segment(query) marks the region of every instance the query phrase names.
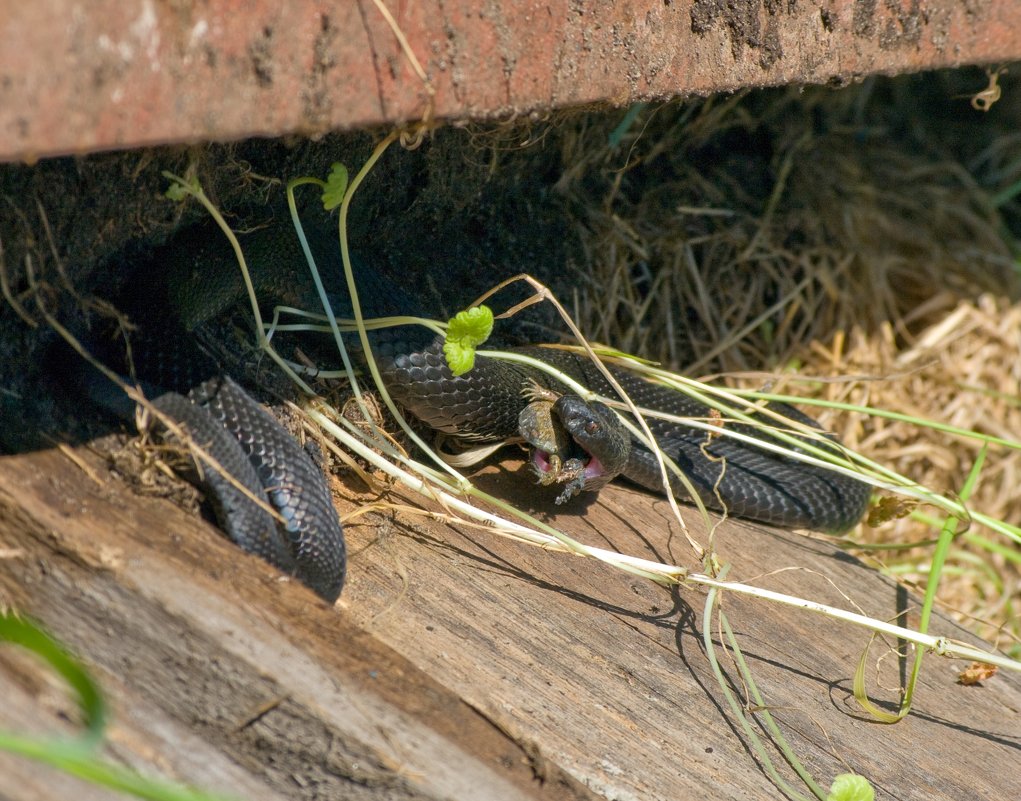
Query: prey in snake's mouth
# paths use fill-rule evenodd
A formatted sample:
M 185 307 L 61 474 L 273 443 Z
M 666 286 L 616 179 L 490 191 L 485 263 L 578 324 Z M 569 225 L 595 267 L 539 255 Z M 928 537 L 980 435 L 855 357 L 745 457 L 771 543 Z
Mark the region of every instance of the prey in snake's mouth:
M 559 395 L 546 390 L 535 393 L 536 398 L 519 413 L 519 432 L 530 447 L 529 462 L 541 485 L 564 484 L 564 490 L 556 499 L 557 505 L 562 504 L 582 491 L 600 489 L 621 473 L 628 461 L 631 444 L 630 435 L 609 407 L 597 401 L 588 402 L 576 395 Z

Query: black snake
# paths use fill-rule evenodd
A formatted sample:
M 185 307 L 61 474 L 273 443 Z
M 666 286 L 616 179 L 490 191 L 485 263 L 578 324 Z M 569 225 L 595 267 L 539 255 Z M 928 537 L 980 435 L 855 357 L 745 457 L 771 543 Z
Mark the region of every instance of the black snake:
M 326 600 L 336 600 L 343 583 L 345 565 L 344 538 L 322 474 L 309 457 L 269 414 L 179 332 L 203 323 L 237 302 L 244 292 L 233 253 L 220 232 L 208 225 L 184 230 L 138 271 L 141 278 L 129 284 L 118 302 L 142 324 L 131 343 L 138 374 L 160 395 L 159 407 L 186 426 L 193 437 L 210 444 L 220 441 L 225 428 L 241 449 L 213 456 L 232 472 L 239 452 L 251 463 L 260 484 L 287 522 L 281 535 L 229 481 L 206 486 L 219 505 L 221 524 L 234 541 L 295 575 Z M 597 489 L 618 474 L 655 492 L 663 489 L 654 454 L 625 432 L 609 410 L 573 395 L 555 379 L 534 367 L 480 356 L 471 372 L 455 377 L 448 368 L 439 341 L 399 327 L 373 337 L 373 350 L 389 392 L 404 409 L 433 429 L 478 443 L 517 438 L 535 422 L 524 410 L 537 393 L 550 399 L 545 412 L 559 438 L 556 447 L 531 429 L 532 463 L 541 478 L 553 468 L 565 467 L 563 500 L 581 488 Z M 722 436 L 708 439 L 703 431 L 650 418 L 650 427 L 662 450 L 676 462 L 708 507 L 773 525 L 840 532 L 854 525 L 863 515 L 871 490 L 863 482 Z M 256 285 L 271 290 L 274 301 L 313 309 L 304 258 L 290 226 L 272 225 L 239 237 Z M 613 371 L 636 405 L 686 417 L 709 418 L 708 407 L 620 368 Z M 613 397 L 609 384 L 586 357 L 565 350 L 532 346 L 515 350 L 544 361 L 598 393 Z M 340 275 L 339 253 L 335 233 L 310 231 L 310 242 L 322 273 Z M 403 294 L 385 286 L 377 275 L 363 270 L 360 278 L 370 285 L 360 293 L 376 300 L 375 314 L 409 310 L 392 308 Z M 771 408 L 813 427 L 814 422 L 792 408 L 775 403 Z M 675 476 L 672 488 L 681 500 L 691 496 Z M 247 486 L 252 471 L 238 465 L 237 477 Z M 736 428 L 766 441 L 770 437 L 745 425 Z

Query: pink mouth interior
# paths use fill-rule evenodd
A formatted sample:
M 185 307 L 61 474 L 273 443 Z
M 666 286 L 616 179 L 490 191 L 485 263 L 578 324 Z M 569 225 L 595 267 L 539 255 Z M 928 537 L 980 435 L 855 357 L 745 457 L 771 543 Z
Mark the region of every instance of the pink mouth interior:
M 549 453 L 540 449 L 533 449 L 531 460 L 536 469 L 542 473 L 547 473 L 551 471 L 552 467 L 549 460 Z M 605 474 L 605 469 L 601 462 L 595 457 L 588 455 L 588 460 L 585 465 L 584 472 L 585 479 L 594 479 L 600 477 Z
M 548 452 L 535 448 L 532 452 L 531 460 L 535 468 L 542 473 L 548 473 L 552 468 L 549 461 L 549 456 Z
M 597 458 L 590 455 L 584 470 L 584 475 L 586 479 L 593 479 L 602 476 L 605 472 L 605 468 Z

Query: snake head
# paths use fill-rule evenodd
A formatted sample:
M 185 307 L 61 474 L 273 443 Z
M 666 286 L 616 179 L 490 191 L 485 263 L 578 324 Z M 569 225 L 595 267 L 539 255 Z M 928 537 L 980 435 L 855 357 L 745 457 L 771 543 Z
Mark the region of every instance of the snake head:
M 591 491 L 598 490 L 622 472 L 630 456 L 631 436 L 614 413 L 606 405 L 596 401 L 589 402 L 576 395 L 563 395 L 555 401 L 537 400 L 527 406 L 519 416 L 519 432 L 531 446 L 530 463 L 541 484 L 561 483 L 566 486 L 556 502 L 562 504 L 583 490 Z

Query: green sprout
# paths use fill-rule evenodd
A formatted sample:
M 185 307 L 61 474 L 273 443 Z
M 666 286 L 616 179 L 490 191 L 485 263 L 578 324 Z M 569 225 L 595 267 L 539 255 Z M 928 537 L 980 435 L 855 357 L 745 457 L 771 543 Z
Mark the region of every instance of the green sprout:
M 342 163 L 334 162 L 331 166 L 331 170 L 324 186 L 321 198 L 324 209 L 328 211 L 332 211 L 341 205 L 347 192 L 349 181 L 348 169 Z
M 841 774 L 835 777 L 825 801 L 874 801 L 874 789 L 864 777 L 856 774 Z
M 163 195 L 174 202 L 180 202 L 191 196 L 198 196 L 202 191 L 201 186 L 196 176 L 192 175 L 184 178 L 173 175 L 171 173 L 164 171 L 163 175 L 171 179 L 172 182 Z
M 493 330 L 494 318 L 493 313 L 487 306 L 481 305 L 460 312 L 448 322 L 448 328 L 443 347 L 444 354 L 448 365 L 454 376 L 459 376 L 471 370 L 474 366 L 476 348 L 487 340 Z

